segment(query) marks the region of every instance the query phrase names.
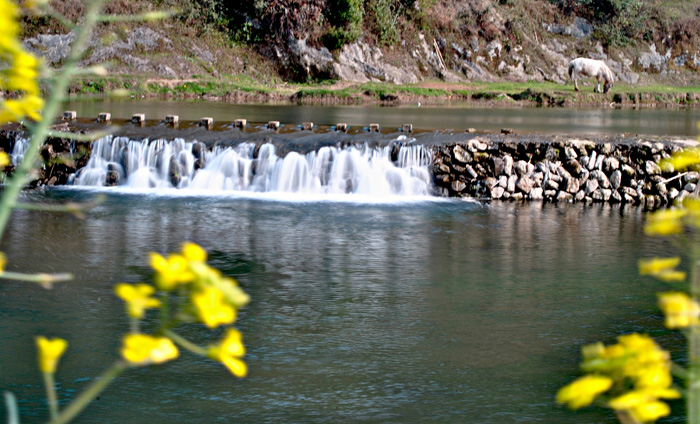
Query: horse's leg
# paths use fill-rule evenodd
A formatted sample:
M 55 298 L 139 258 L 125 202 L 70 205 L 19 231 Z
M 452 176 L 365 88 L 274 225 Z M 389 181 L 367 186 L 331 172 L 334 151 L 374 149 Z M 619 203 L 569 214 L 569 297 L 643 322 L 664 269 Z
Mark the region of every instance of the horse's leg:
M 597 83 L 595 88 L 594 91 L 600 93 L 602 92 L 600 85 L 601 81 L 601 77 L 600 75 L 596 77 L 596 81 Z
M 579 91 L 577 75 L 576 74 L 574 70 L 574 74 L 572 78 L 574 82 L 575 87 L 575 91 Z

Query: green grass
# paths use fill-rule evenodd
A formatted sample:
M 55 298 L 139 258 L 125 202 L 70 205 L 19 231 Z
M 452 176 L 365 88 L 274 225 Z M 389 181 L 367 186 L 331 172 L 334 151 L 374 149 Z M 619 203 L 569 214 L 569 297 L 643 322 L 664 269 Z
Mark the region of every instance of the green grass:
M 277 96 L 278 99 L 290 96 L 315 102 L 334 99 L 342 101 L 366 101 L 367 97 L 375 101 L 396 101 L 402 97 L 417 98 L 438 102 L 490 101 L 511 103 L 515 100 L 547 105 L 555 105 L 613 101 L 623 103 L 645 103 L 692 104 L 698 101 L 692 98 L 700 94 L 700 86 L 670 86 L 658 84 L 636 85 L 618 83 L 608 95 L 604 96 L 593 93 L 592 79 L 576 93 L 571 83 L 561 84 L 550 82 L 472 82 L 457 84 L 446 84 L 436 81 L 440 88 L 429 88 L 416 84 L 367 83 L 353 84 L 341 89 L 333 88 L 334 81 L 324 81 L 316 83 L 284 84 L 273 78 L 260 81 L 245 75 L 233 74 L 216 78 L 200 75 L 195 78 L 180 81 L 176 85 L 157 82 L 147 83 L 148 77 L 135 75 L 112 75 L 104 77 L 86 77 L 75 81 L 71 87 L 72 94 L 88 96 L 105 95 L 115 90 L 127 90 L 129 94 L 180 97 L 206 96 L 219 97 L 234 93 L 260 94 Z

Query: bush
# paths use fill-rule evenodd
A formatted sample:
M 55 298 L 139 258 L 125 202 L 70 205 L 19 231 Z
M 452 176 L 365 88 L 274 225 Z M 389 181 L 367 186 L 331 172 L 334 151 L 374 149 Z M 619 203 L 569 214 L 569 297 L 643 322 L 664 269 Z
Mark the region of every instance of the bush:
M 325 13 L 325 17 L 332 27 L 323 37 L 323 42 L 325 46 L 331 50 L 339 49 L 344 45 L 356 41 L 362 34 L 362 23 L 364 12 L 362 0 L 328 0 Z
M 650 10 L 641 0 L 549 0 L 569 15 L 573 13 L 596 23 L 596 30 L 594 36 L 607 46 L 624 46 L 630 43 L 632 39 L 639 38 L 648 30 L 648 21 L 650 17 Z

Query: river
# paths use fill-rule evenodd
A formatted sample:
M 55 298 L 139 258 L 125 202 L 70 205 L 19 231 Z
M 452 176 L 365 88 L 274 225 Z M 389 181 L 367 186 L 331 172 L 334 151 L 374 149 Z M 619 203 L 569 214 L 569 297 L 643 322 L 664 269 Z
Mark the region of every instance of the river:
M 231 122 L 242 117 L 252 123 L 266 123 L 272 120 L 280 121 L 284 125 L 296 126 L 304 122 L 330 126 L 340 122 L 356 127 L 365 127 L 372 123 L 378 123 L 384 128 L 398 128 L 407 123 L 413 124 L 414 129 L 463 131 L 470 127 L 480 131 L 499 131 L 504 128 L 510 128 L 519 133 L 613 134 L 623 133 L 668 136 L 697 136 L 700 117 L 700 108 L 675 109 L 557 108 L 494 108 L 466 106 L 458 107 L 429 107 L 417 105 L 402 107 L 321 106 L 242 105 L 217 102 L 180 102 L 143 99 L 138 101 L 120 100 L 71 101 L 65 104 L 64 110 L 75 110 L 79 117 L 96 117 L 101 112 L 110 112 L 113 119 L 130 119 L 133 113 L 144 113 L 147 119 L 164 119 L 166 115 L 178 115 L 181 120 L 199 121 L 203 117 L 212 117 L 217 122 Z
M 667 287 L 637 274 L 638 258 L 676 254 L 670 243 L 643 235 L 644 211 L 639 208 L 599 205 L 464 201 L 419 197 L 374 202 L 352 198 L 251 197 L 229 192 L 147 191 L 63 187 L 23 192 L 21 201 L 50 204 L 91 199 L 98 192 L 108 197 L 82 220 L 66 214 L 16 210 L 0 248 L 8 257 L 8 270 L 28 272 L 73 272 L 76 278 L 49 291 L 24 283 L 2 281 L 0 288 L 0 340 L 1 388 L 17 395 L 22 422 L 44 421 L 47 417 L 40 374 L 34 363 L 34 335 L 65 337 L 71 344 L 58 370 L 59 396 L 66 403 L 117 359 L 121 336 L 129 329 L 122 302 L 112 293 L 114 284 L 149 280 L 148 252 L 175 252 L 183 241 L 197 242 L 209 252 L 211 264 L 237 279 L 253 300 L 239 315 L 237 326 L 244 335 L 250 376 L 238 381 L 219 364 L 185 353 L 173 363 L 125 372 L 80 418 L 77 422 L 410 423 L 592 423 L 616 423 L 610 411 L 594 407 L 573 413 L 553 401 L 557 390 L 578 376 L 581 346 L 598 341 L 613 343 L 617 334 L 648 332 L 682 361 L 683 337 L 664 329 L 654 294 Z M 214 340 L 210 331 L 195 325 L 181 328 L 182 334 L 203 343 Z M 249 114 L 262 123 L 279 116 Z M 160 108 L 158 114 L 174 113 Z

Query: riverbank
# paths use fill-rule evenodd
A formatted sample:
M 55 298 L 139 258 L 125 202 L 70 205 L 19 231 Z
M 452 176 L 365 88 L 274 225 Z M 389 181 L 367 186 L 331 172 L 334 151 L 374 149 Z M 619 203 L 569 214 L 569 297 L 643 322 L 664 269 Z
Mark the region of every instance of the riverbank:
M 81 78 L 72 82 L 69 93 L 74 98 L 84 98 L 108 96 L 117 97 L 152 98 L 174 100 L 199 99 L 240 104 L 252 103 L 258 104 L 353 105 L 371 105 L 396 106 L 416 104 L 431 105 L 490 105 L 502 107 L 538 106 L 553 107 L 656 107 L 661 108 L 700 107 L 700 86 L 632 85 L 620 83 L 608 94 L 594 92 L 591 81 L 583 82 L 581 91 L 575 91 L 573 85 L 547 82 L 491 82 L 449 83 L 438 81 L 427 81 L 410 84 L 333 82 L 310 84 L 277 83 L 266 81 L 257 81 L 241 75 L 218 78 L 163 79 L 120 75 L 120 76 Z

